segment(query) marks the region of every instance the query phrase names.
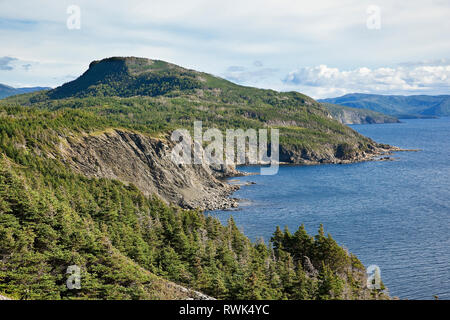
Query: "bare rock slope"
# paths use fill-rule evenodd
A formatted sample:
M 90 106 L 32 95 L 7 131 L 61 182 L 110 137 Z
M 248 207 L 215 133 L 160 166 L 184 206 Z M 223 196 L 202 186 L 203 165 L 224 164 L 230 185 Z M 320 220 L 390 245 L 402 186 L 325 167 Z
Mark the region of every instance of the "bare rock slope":
M 185 208 L 196 208 L 208 210 L 233 207 L 237 206 L 237 201 L 228 196 L 239 187 L 230 185 L 220 179 L 218 174 L 210 169 L 208 165 L 177 165 L 171 158 L 171 145 L 167 141 L 123 130 L 114 129 L 96 134 L 85 134 L 80 136 L 64 138 L 60 145 L 60 150 L 65 161 L 76 171 L 89 177 L 116 179 L 126 183 L 132 183 L 148 196 L 155 194 L 168 203 L 175 204 Z
M 63 137 L 59 146 L 59 150 L 63 157 L 64 162 L 77 172 L 89 177 L 115 179 L 127 184 L 133 184 L 147 196 L 157 195 L 167 203 L 177 205 L 183 208 L 206 210 L 224 209 L 238 206 L 238 200 L 229 196 L 240 187 L 229 184 L 223 179 L 240 173 L 233 168 L 221 169 L 217 170 L 213 169 L 207 164 L 179 165 L 172 161 L 171 152 L 174 144 L 165 139 L 156 138 L 122 129 L 110 129 L 101 132 Z M 371 152 L 358 152 L 344 145 L 336 150 L 332 148 L 323 148 L 323 154 L 308 153 L 303 150 L 285 150 L 281 145 L 280 152 L 280 158 L 282 162 L 294 164 L 347 163 L 371 160 L 376 156 L 388 154 L 397 148 L 382 145 L 372 146 Z

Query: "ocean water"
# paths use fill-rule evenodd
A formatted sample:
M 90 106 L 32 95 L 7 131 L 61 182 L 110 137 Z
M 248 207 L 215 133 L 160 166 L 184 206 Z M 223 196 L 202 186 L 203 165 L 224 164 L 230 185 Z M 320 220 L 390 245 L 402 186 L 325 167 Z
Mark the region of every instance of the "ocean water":
M 358 256 L 366 266 L 373 264 L 380 266 L 382 279 L 391 295 L 404 299 L 432 299 L 435 294 L 441 299 L 450 299 L 450 118 L 437 119 L 405 120 L 398 124 L 376 124 L 351 126 L 357 131 L 377 141 L 405 148 L 423 150 L 419 152 L 395 152 L 395 161 L 369 162 L 344 165 L 282 166 L 276 176 L 257 175 L 235 178 L 241 182 L 252 181 L 256 184 L 243 187 L 232 196 L 242 199 L 241 205 L 237 210 L 209 212 L 225 223 L 231 214 L 240 228 L 253 240 L 263 237 L 267 242 L 277 225 L 288 226 L 293 233 L 299 225 L 304 223 L 308 231 L 315 234 L 320 224 L 342 245 Z M 260 172 L 258 167 L 240 167 L 245 172 Z

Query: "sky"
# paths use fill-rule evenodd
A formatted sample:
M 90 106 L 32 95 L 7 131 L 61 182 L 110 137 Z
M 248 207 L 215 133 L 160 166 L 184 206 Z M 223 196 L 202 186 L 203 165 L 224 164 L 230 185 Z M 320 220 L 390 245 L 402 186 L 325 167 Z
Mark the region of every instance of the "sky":
M 135 56 L 164 60 L 185 67 L 214 74 L 240 84 L 283 91 L 298 91 L 316 98 L 334 97 L 353 92 L 388 94 L 450 94 L 450 0 L 316 0 L 312 1 L 294 0 L 205 0 L 89 1 L 74 0 L 46 1 L 0 0 L 0 83 L 16 87 L 31 86 L 57 86 L 74 79 L 85 71 L 91 61 L 113 56 Z

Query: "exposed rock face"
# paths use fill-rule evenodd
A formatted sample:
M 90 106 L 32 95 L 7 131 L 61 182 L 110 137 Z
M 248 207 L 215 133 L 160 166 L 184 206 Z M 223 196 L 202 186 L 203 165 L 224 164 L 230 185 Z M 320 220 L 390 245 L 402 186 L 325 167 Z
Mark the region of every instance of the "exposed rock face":
M 280 162 L 287 163 L 309 165 L 330 163 L 335 164 L 342 164 L 367 161 L 372 160 L 379 156 L 390 154 L 394 151 L 400 151 L 401 149 L 392 146 L 373 143 L 368 145 L 368 151 L 362 151 L 356 146 L 347 143 L 343 143 L 336 146 L 330 145 L 323 145 L 320 151 L 304 149 L 301 148 L 297 149 L 294 148 L 286 149 L 280 144 Z
M 213 171 L 206 165 L 177 165 L 171 158 L 171 144 L 166 141 L 123 130 L 113 130 L 97 134 L 85 135 L 73 138 L 65 138 L 60 145 L 60 149 L 65 161 L 78 172 L 90 177 L 116 179 L 126 183 L 132 183 L 148 196 L 155 194 L 167 202 L 178 205 L 184 208 L 196 208 L 208 210 L 228 208 L 237 206 L 237 200 L 227 197 L 234 191 L 239 188 L 220 180 L 218 176 L 226 176 L 227 172 Z
M 127 184 L 133 184 L 148 196 L 155 194 L 168 203 L 177 205 L 184 208 L 206 210 L 224 209 L 238 206 L 238 200 L 228 197 L 240 187 L 236 184 L 230 185 L 222 179 L 243 174 L 232 167 L 211 167 L 206 164 L 190 165 L 177 165 L 171 158 L 171 151 L 174 145 L 169 141 L 151 137 L 140 134 L 118 129 L 92 134 L 86 134 L 79 136 L 62 138 L 59 148 L 65 162 L 71 166 L 74 170 L 89 177 L 115 179 Z M 297 150 L 285 150 L 281 145 L 280 150 L 280 162 L 299 164 L 337 163 L 348 163 L 369 160 L 378 155 L 388 154 L 394 147 L 380 145 L 372 146 L 370 152 L 360 152 L 357 148 L 344 144 L 337 147 L 331 146 L 322 148 L 321 154 L 303 149 Z
M 373 124 L 392 123 L 396 123 L 400 122 L 396 117 L 377 112 L 371 110 L 365 109 L 352 108 L 340 105 L 336 105 L 327 103 L 321 103 L 330 113 L 333 118 L 344 124 Z
M 344 124 L 375 124 L 392 123 L 396 123 L 401 122 L 397 118 L 380 114 L 378 115 L 371 115 L 361 114 L 344 109 L 343 109 L 341 113 L 333 116 L 335 119 Z

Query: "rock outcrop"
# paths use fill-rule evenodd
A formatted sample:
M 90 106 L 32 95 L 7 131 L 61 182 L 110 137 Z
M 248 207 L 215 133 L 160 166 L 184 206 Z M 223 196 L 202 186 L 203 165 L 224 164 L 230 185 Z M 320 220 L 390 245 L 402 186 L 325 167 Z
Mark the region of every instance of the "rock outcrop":
M 366 109 L 351 108 L 346 106 L 338 105 L 327 103 L 321 103 L 330 113 L 332 117 L 343 124 L 372 124 L 395 123 L 401 122 L 395 117 L 391 115 L 387 115 L 382 113 Z
M 127 184 L 133 184 L 147 196 L 156 195 L 166 202 L 188 209 L 212 210 L 229 208 L 238 206 L 238 200 L 229 196 L 238 189 L 239 185 L 228 183 L 223 179 L 243 174 L 232 167 L 212 167 L 206 164 L 179 165 L 172 161 L 171 154 L 173 143 L 166 139 L 157 138 L 121 129 L 112 129 L 103 132 L 63 137 L 59 146 L 59 150 L 65 163 L 77 172 L 89 177 L 115 179 Z M 370 144 L 368 152 L 361 152 L 359 148 L 344 143 L 336 148 L 332 145 L 322 147 L 320 153 L 303 149 L 286 149 L 280 146 L 280 162 L 304 165 L 326 163 L 347 163 L 370 160 L 377 156 L 388 154 L 396 149 L 387 145 Z
M 204 210 L 222 209 L 237 206 L 237 200 L 228 196 L 240 187 L 224 182 L 221 178 L 234 173 L 234 171 L 212 170 L 207 164 L 197 165 L 178 165 L 170 159 L 172 146 L 169 141 L 123 130 L 116 129 L 94 134 L 85 134 L 80 136 L 63 138 L 59 148 L 64 160 L 68 164 L 77 172 L 90 177 L 116 179 L 128 184 L 133 184 L 148 196 L 155 194 L 168 203 L 174 204 L 184 208 L 198 208 Z
M 374 143 L 372 144 L 368 144 L 368 149 L 364 151 L 357 147 L 348 143 L 343 143 L 336 146 L 332 145 L 323 145 L 320 150 L 315 150 L 300 148 L 298 149 L 294 148 L 286 149 L 280 144 L 280 162 L 283 163 L 307 165 L 324 164 L 344 164 L 374 160 L 384 155 L 389 155 L 394 151 L 404 151 L 401 149 L 388 145 Z

